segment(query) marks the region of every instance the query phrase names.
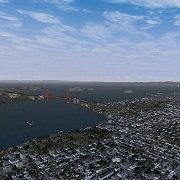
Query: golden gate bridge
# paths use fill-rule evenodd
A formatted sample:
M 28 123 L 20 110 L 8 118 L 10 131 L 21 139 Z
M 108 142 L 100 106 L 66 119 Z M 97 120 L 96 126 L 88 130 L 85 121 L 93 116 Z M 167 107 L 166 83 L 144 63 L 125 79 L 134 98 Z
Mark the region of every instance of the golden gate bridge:
M 83 103 L 87 102 L 87 101 L 77 98 L 73 97 L 72 94 L 70 90 L 66 90 L 65 96 L 59 96 L 55 95 L 48 89 L 46 89 L 44 94 L 43 96 L 44 100 L 48 100 L 47 101 L 55 99 L 60 99 L 64 100 L 68 103 L 74 102 L 72 103 L 76 104 Z

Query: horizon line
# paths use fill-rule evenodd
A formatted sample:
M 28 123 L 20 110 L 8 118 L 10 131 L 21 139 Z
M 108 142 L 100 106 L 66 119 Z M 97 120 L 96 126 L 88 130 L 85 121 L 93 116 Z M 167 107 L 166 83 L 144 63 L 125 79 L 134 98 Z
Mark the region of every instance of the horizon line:
M 169 80 L 165 81 L 103 81 L 87 80 L 46 80 L 48 79 L 40 80 L 33 80 L 29 79 L 23 80 L 18 79 L 16 80 L 0 80 L 0 82 L 16 82 L 14 81 L 23 82 L 42 82 L 49 81 L 54 82 L 52 81 L 56 82 L 54 81 L 58 82 L 56 81 L 61 82 L 85 82 L 100 83 L 180 83 L 180 81 L 173 81 Z

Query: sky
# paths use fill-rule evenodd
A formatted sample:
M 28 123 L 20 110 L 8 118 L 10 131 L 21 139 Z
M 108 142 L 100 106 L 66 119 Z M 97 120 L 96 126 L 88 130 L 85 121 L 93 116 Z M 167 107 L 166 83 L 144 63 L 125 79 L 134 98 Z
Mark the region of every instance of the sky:
M 0 0 L 0 80 L 53 80 L 86 81 L 180 81 L 180 0 Z

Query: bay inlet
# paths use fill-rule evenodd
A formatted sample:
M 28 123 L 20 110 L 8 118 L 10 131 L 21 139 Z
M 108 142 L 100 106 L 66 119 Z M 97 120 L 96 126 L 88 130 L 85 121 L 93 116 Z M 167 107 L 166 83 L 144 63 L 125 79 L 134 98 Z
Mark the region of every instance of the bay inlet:
M 92 111 L 91 110 L 81 106 L 72 104 L 68 104 L 63 100 L 52 100 L 48 101 L 36 101 L 16 102 L 12 102 L 0 105 L 0 150 L 19 145 L 33 138 L 38 137 L 45 136 L 53 133 L 57 133 L 61 131 L 67 132 L 77 130 L 91 126 L 94 126 L 101 122 L 105 120 L 105 117 Z M 89 102 L 100 102 L 119 101 L 123 100 L 139 98 L 158 94 L 159 93 L 163 94 L 180 92 L 180 90 L 176 83 L 63 83 L 57 84 L 35 84 L 36 87 L 47 87 L 52 90 L 53 93 L 60 96 L 64 95 L 66 90 L 73 87 L 81 87 L 85 89 L 91 88 L 91 91 L 85 90 L 84 91 L 72 92 L 73 97 L 83 99 Z M 8 88 L 19 86 L 32 86 L 32 84 L 8 84 Z M 7 87 L 7 85 L 1 85 L 0 83 L 0 87 L 3 88 Z M 126 92 L 132 92 L 130 93 L 124 93 Z

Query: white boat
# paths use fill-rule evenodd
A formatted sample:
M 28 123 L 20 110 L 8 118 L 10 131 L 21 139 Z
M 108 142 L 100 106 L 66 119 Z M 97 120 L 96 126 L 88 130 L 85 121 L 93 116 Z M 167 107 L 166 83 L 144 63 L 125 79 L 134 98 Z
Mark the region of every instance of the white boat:
M 27 121 L 27 123 L 30 127 L 31 126 L 35 123 L 32 121 Z

